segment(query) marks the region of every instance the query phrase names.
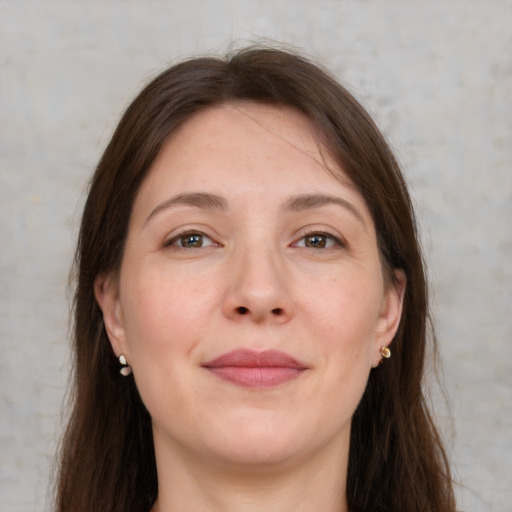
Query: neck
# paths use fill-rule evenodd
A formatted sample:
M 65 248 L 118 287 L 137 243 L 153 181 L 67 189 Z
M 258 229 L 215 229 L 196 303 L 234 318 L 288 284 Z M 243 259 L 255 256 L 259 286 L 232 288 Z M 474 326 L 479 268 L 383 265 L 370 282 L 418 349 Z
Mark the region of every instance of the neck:
M 346 500 L 346 483 L 348 456 L 348 449 L 333 451 L 332 446 L 302 461 L 296 460 L 278 465 L 263 465 L 248 468 L 242 465 L 211 463 L 200 457 L 196 460 L 191 460 L 189 454 L 182 458 L 175 449 L 166 453 L 156 449 L 159 489 L 158 499 L 151 512 L 173 512 L 187 510 L 198 510 L 212 512 L 254 512 L 264 510 L 268 512 L 309 512 L 314 509 L 324 512 L 348 512 Z

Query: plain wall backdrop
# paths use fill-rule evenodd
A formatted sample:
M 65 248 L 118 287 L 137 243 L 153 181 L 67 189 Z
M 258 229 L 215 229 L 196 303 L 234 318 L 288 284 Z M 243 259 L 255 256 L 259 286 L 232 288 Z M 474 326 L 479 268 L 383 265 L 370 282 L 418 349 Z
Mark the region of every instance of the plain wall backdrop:
M 0 0 L 0 512 L 36 512 L 50 510 L 48 499 L 54 452 L 62 428 L 61 407 L 67 385 L 69 360 L 67 282 L 86 185 L 123 109 L 148 79 L 180 58 L 200 53 L 225 51 L 232 41 L 256 41 L 263 37 L 294 45 L 329 67 L 368 109 L 388 137 L 404 167 L 415 199 L 432 281 L 435 312 L 452 411 L 439 407 L 440 420 L 446 431 L 455 477 L 465 485 L 457 489 L 460 509 L 469 512 L 511 512 L 512 501 L 512 3 L 507 0 L 314 0 L 153 0 L 143 1 L 127 0 Z M 454 419 L 453 439 L 450 434 L 450 413 Z

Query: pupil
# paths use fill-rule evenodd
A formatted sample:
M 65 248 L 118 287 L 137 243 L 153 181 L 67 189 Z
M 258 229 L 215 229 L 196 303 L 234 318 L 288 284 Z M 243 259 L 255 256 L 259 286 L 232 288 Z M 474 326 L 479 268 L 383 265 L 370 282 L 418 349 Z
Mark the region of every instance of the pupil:
M 183 246 L 188 247 L 201 247 L 202 245 L 202 236 L 198 234 L 194 234 L 192 235 L 187 235 L 183 240 Z
M 326 244 L 326 237 L 321 235 L 313 235 L 315 236 L 311 236 L 307 237 L 306 241 L 306 245 L 309 247 L 318 248 L 324 248 Z

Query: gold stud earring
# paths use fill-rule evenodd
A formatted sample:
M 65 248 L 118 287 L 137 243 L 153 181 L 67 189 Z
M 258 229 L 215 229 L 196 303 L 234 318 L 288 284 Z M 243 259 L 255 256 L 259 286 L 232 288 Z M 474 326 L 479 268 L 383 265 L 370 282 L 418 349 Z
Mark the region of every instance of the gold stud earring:
M 383 346 L 380 350 L 380 352 L 381 356 L 385 359 L 389 359 L 391 356 L 391 351 L 388 346 Z
M 119 355 L 119 363 L 123 366 L 120 370 L 121 375 L 125 376 L 125 377 L 131 374 L 132 373 L 132 369 L 128 364 L 124 354 Z

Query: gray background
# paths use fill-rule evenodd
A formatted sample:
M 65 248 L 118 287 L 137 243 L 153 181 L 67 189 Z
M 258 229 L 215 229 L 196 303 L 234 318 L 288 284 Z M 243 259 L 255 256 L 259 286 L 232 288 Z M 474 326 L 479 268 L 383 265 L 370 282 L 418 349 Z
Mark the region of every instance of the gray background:
M 385 1 L 267 0 L 112 1 L 0 0 L 0 512 L 49 511 L 47 498 L 56 442 L 62 427 L 61 404 L 66 388 L 69 360 L 67 334 L 67 279 L 86 183 L 124 107 L 147 80 L 178 58 L 209 50 L 225 50 L 233 40 L 257 40 L 262 36 L 297 45 L 332 69 L 372 113 L 393 144 L 409 178 L 416 203 L 429 263 L 451 412 L 440 405 L 439 418 L 445 430 L 456 478 L 465 485 L 458 488 L 459 508 L 468 512 L 512 512 L 512 235 L 512 3 L 507 0 Z

